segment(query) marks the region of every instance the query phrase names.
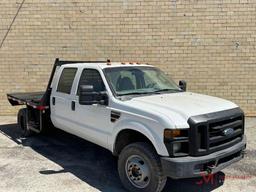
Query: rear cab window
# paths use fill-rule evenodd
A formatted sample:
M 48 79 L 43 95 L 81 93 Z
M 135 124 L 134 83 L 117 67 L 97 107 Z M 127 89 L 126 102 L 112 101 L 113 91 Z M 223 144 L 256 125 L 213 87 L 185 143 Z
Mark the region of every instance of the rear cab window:
M 64 68 L 62 71 L 61 76 L 60 76 L 58 84 L 57 89 L 56 91 L 61 93 L 70 94 L 71 92 L 72 87 L 73 83 L 77 70 L 77 68 Z

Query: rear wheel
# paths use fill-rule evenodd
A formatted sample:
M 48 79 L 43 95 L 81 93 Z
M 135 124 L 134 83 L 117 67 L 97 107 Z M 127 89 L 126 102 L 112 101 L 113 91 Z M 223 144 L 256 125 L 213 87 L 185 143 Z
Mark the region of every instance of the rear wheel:
M 18 113 L 18 115 L 17 122 L 19 127 L 21 131 L 22 136 L 27 137 L 31 136 L 33 133 L 32 131 L 28 129 L 28 124 L 27 113 L 27 109 L 25 108 L 21 109 L 20 109 Z
M 121 180 L 125 188 L 132 192 L 158 192 L 162 191 L 164 187 L 166 182 L 166 178 L 163 174 L 160 158 L 151 145 L 147 143 L 138 142 L 130 144 L 123 149 L 119 157 L 118 164 L 118 169 Z

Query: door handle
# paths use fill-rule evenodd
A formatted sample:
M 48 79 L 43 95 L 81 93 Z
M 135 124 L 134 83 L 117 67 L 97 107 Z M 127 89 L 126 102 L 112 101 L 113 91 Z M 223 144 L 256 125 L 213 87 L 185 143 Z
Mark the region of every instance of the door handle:
M 55 97 L 52 97 L 52 104 L 55 105 Z
M 75 111 L 75 101 L 72 101 L 71 103 L 71 107 L 72 111 Z

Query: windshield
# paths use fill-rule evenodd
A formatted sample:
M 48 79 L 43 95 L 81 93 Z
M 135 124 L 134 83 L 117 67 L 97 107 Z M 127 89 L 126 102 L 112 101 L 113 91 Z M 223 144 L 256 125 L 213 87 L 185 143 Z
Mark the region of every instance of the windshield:
M 167 77 L 162 71 L 156 68 L 152 67 L 147 67 L 143 66 L 139 67 L 137 66 L 135 67 L 118 67 L 108 68 L 104 69 L 105 74 L 108 81 L 111 85 L 112 89 L 117 96 L 141 94 L 145 94 L 165 92 L 178 92 L 182 90 L 177 86 L 175 82 Z

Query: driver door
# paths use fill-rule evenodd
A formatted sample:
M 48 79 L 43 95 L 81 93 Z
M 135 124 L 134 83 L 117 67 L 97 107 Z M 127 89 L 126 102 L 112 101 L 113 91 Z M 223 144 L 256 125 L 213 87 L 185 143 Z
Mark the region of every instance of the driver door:
M 110 135 L 112 126 L 110 116 L 111 111 L 108 106 L 98 104 L 88 105 L 79 105 L 79 87 L 82 85 L 92 85 L 95 92 L 106 91 L 105 86 L 99 71 L 95 69 L 86 68 L 82 70 L 79 82 L 77 86 L 77 92 L 74 98 L 75 106 L 74 113 L 75 129 L 78 130 L 83 138 L 99 145 L 107 147 L 108 141 L 108 136 Z

